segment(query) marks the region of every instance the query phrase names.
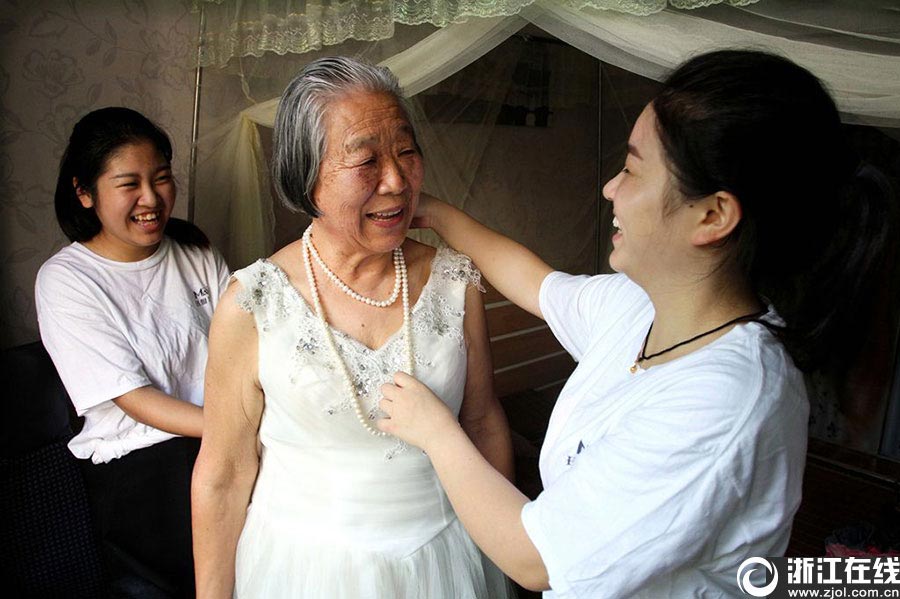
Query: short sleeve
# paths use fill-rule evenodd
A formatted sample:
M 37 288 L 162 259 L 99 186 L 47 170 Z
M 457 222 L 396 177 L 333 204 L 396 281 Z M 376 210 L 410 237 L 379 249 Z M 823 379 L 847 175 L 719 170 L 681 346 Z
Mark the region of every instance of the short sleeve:
M 553 333 L 568 352 L 579 362 L 604 323 L 614 323 L 626 317 L 633 319 L 637 310 L 646 309 L 648 301 L 645 293 L 624 275 L 573 275 L 557 271 L 547 275 L 541 285 L 539 295 L 539 305 L 544 318 Z
M 231 276 L 230 270 L 222 254 L 213 248 L 211 248 L 215 268 L 217 276 L 218 288 L 218 296 L 220 297 L 226 289 Z
M 94 406 L 122 395 L 134 389 L 152 384 L 121 326 L 101 298 L 96 297 L 73 275 L 60 266 L 45 266 L 39 273 L 36 285 L 36 300 L 41 338 L 79 415 Z
M 752 479 L 753 454 L 731 440 L 742 418 L 731 403 L 714 391 L 720 381 L 710 380 L 706 385 L 684 385 L 687 391 L 670 390 L 665 402 L 651 403 L 628 414 L 613 432 L 588 445 L 575 456 L 573 465 L 535 500 L 523 507 L 522 522 L 547 567 L 551 587 L 558 598 L 631 596 L 643 583 L 670 572 L 700 555 L 706 543 L 724 527 Z

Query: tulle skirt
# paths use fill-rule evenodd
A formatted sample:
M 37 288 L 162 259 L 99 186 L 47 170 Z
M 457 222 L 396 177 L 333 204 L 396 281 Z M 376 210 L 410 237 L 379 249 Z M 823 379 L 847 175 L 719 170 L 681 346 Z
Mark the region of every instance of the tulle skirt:
M 318 540 L 310 542 L 289 534 L 257 512 L 251 510 L 237 548 L 235 599 L 288 599 L 504 599 L 514 596 L 510 583 L 498 568 L 480 552 L 456 518 L 427 543 L 405 555 L 330 544 Z

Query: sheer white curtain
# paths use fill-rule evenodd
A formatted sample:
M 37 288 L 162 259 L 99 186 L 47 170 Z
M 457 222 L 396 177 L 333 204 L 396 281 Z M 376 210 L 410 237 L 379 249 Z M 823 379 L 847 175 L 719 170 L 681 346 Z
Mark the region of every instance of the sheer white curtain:
M 805 9 L 788 0 L 768 0 L 746 8 L 739 1 L 689 12 L 671 7 L 710 3 L 671 1 L 644 0 L 596 2 L 539 0 L 524 3 L 517 15 L 468 19 L 465 23 L 449 25 L 382 62 L 393 69 L 410 95 L 420 92 L 476 60 L 529 22 L 596 58 L 657 80 L 690 55 L 720 47 L 753 47 L 782 53 L 810 69 L 831 88 L 846 121 L 900 127 L 900 15 L 871 0 L 861 0 L 852 6 L 830 0 L 815 4 L 826 12 Z M 277 100 L 269 100 L 241 112 L 234 120 L 201 140 L 201 146 L 210 149 L 198 169 L 197 220 L 236 268 L 272 251 L 271 201 L 257 126 L 271 126 Z M 427 130 L 422 141 L 433 173 L 432 191 L 464 202 L 480 152 L 478 141 L 465 156 L 442 156 L 439 129 Z M 494 2 L 456 2 L 457 17 L 466 9 Z M 378 5 L 410 7 L 418 2 L 387 2 Z M 366 4 L 353 2 L 324 2 L 331 7 Z
M 201 157 L 197 167 L 195 218 L 197 223 L 223 252 L 232 267 L 239 267 L 271 253 L 274 239 L 272 200 L 258 126 L 273 127 L 278 97 L 245 108 L 235 117 L 200 138 Z M 482 56 L 528 23 L 516 17 L 506 18 L 485 18 L 439 30 L 411 47 L 383 61 L 398 77 L 407 95 L 412 96 L 448 77 Z M 444 148 L 439 135 L 417 114 L 421 140 L 429 161 L 429 189 L 446 197 L 464 197 L 487 138 L 487 133 L 476 136 L 463 152 L 450 152 Z M 481 90 L 483 96 L 502 99 L 510 80 L 514 62 L 507 61 L 498 68 L 492 89 Z M 492 123 L 491 115 L 484 115 L 484 124 Z
M 418 25 L 427 23 L 439 27 L 466 22 L 472 17 L 483 18 L 514 15 L 535 0 L 379 0 L 270 0 L 260 1 L 234 0 L 193 0 L 194 10 L 203 9 L 206 24 L 201 38 L 201 65 L 222 67 L 233 57 L 260 56 L 267 52 L 300 54 L 326 46 L 339 44 L 349 39 L 362 40 L 379 40 L 394 36 L 395 24 Z M 578 9 L 586 7 L 646 16 L 660 11 L 669 5 L 680 8 L 697 8 L 722 3 L 739 6 L 751 4 L 759 0 L 561 0 L 563 4 Z
M 622 68 L 658 80 L 668 71 L 687 58 L 703 51 L 726 47 L 758 48 L 776 52 L 789 57 L 810 70 L 828 85 L 846 121 L 873 125 L 900 126 L 900 39 L 883 36 L 881 40 L 870 40 L 865 50 L 848 48 L 845 37 L 854 37 L 857 43 L 865 39 L 865 34 L 858 36 L 853 31 L 837 32 L 820 27 L 808 27 L 804 35 L 794 29 L 788 30 L 798 37 L 783 37 L 774 31 L 771 21 L 788 18 L 788 12 L 772 10 L 780 17 L 767 17 L 767 11 L 758 6 L 753 9 L 755 18 L 750 19 L 738 9 L 687 12 L 666 10 L 651 17 L 642 18 L 623 14 L 610 14 L 588 9 L 578 10 L 557 2 L 536 2 L 521 12 L 522 16 L 543 29 L 587 53 Z M 895 37 L 900 32 L 899 15 L 893 17 Z M 860 19 L 856 23 L 871 23 L 872 19 Z

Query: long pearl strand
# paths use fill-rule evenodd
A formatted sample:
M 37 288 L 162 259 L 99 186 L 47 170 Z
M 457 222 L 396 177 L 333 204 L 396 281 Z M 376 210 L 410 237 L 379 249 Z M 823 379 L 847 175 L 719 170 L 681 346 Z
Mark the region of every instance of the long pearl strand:
M 385 300 L 376 300 L 360 294 L 353 290 L 334 273 L 325 263 L 318 253 L 311 241 L 311 231 L 312 227 L 310 225 L 304 233 L 304 242 L 309 248 L 309 250 L 319 266 L 326 275 L 342 292 L 356 300 L 371 306 L 382 308 L 388 307 L 393 304 L 396 300 L 400 291 L 401 281 L 399 274 L 399 262 L 403 259 L 402 254 L 402 250 L 398 247 L 393 252 L 393 259 L 395 274 L 395 281 L 391 296 Z
M 310 254 L 314 251 L 309 236 L 310 227 L 303 236 L 303 257 L 310 293 L 316 313 L 321 324 L 324 337 L 343 376 L 346 390 L 352 399 L 357 418 L 363 427 L 371 434 L 378 437 L 385 437 L 389 434 L 380 430 L 373 425 L 365 413 L 360 399 L 355 390 L 350 372 L 340 353 L 331 330 L 327 322 L 320 300 L 310 258 Z M 397 275 L 402 293 L 403 315 L 403 335 L 405 340 L 406 358 L 406 370 L 410 375 L 414 375 L 413 348 L 411 329 L 411 315 L 409 303 L 408 280 L 405 260 L 401 248 L 396 248 L 395 253 L 395 263 L 397 267 Z

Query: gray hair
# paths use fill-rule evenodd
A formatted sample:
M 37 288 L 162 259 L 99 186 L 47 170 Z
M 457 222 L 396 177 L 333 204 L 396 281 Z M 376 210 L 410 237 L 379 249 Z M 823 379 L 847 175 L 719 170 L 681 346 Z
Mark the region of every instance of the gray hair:
M 337 97 L 356 91 L 380 92 L 394 96 L 413 130 L 413 138 L 418 146 L 409 106 L 401 91 L 398 79 L 388 68 L 375 66 L 350 57 L 326 57 L 311 62 L 290 82 L 283 93 L 277 110 L 274 129 L 272 174 L 275 191 L 285 206 L 293 212 L 302 211 L 314 218 L 320 214 L 312 196 L 326 148 L 326 132 L 323 120 L 329 103 Z

